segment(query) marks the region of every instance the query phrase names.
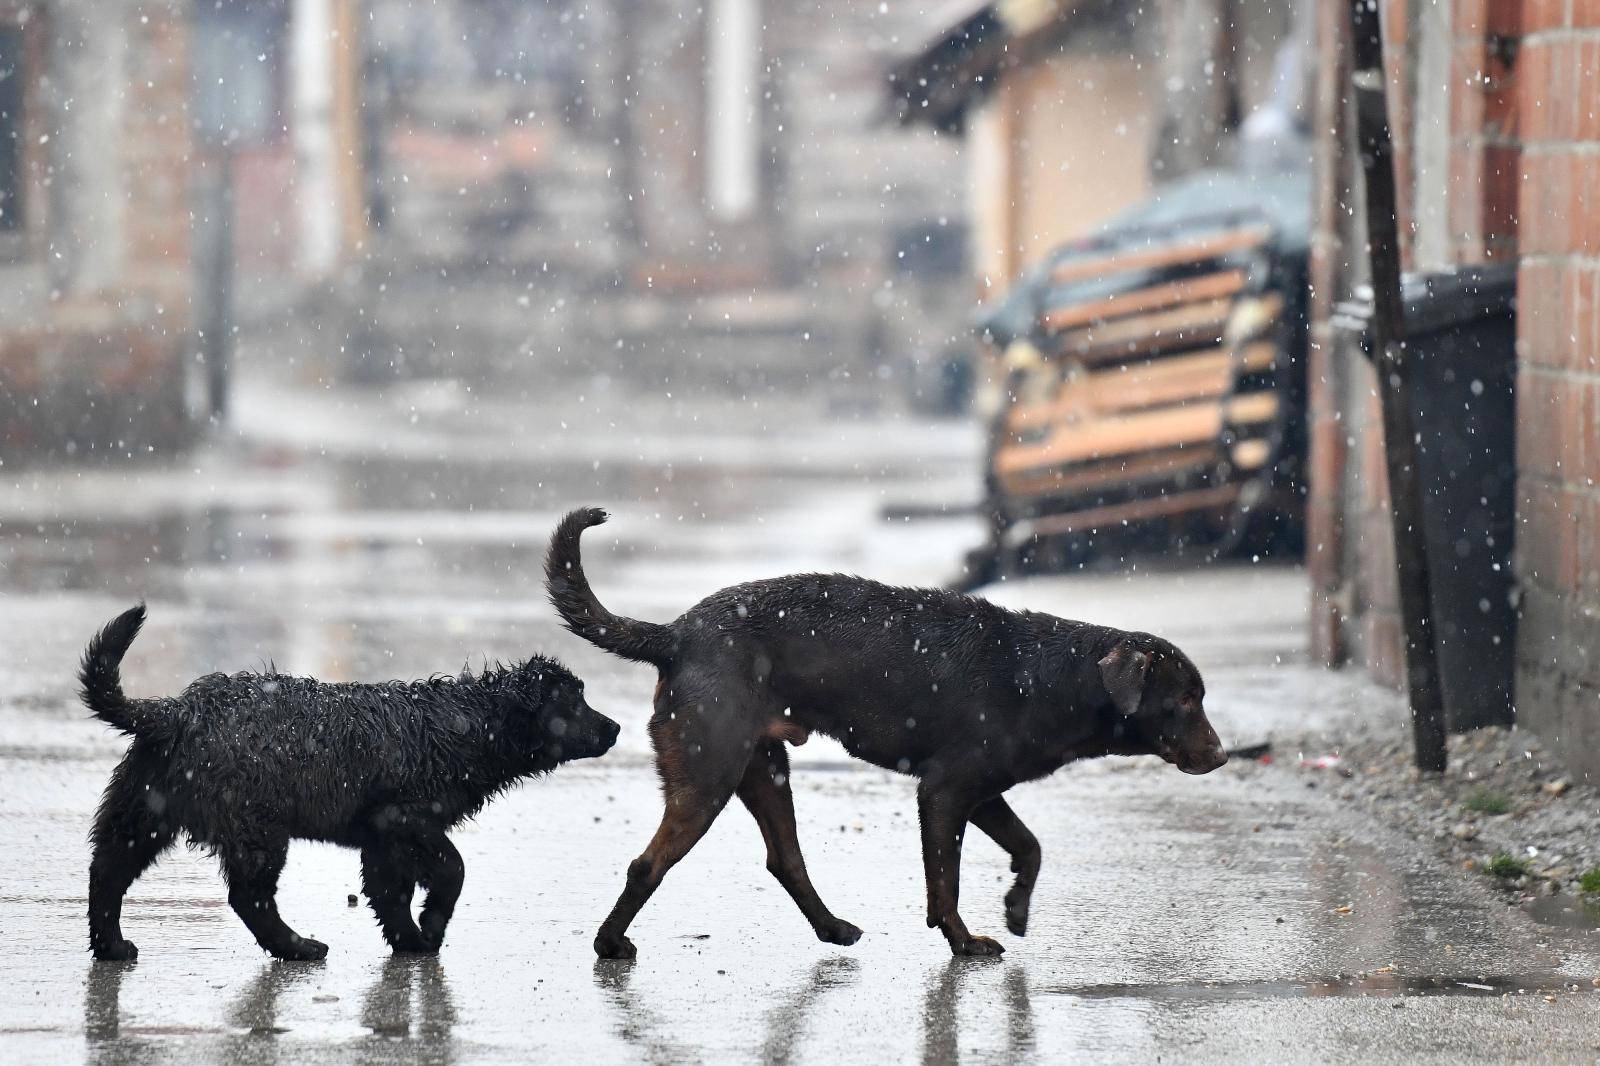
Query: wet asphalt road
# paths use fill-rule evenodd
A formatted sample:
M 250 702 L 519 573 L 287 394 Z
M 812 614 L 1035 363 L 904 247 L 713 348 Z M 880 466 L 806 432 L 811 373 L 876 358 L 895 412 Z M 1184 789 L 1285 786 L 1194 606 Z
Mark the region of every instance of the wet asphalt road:
M 852 949 L 819 944 L 765 869 L 759 837 L 743 810 L 731 807 L 634 924 L 637 964 L 595 964 L 589 941 L 660 811 L 643 728 L 653 677 L 562 634 L 538 589 L 538 552 L 556 514 L 575 503 L 604 503 L 617 518 L 586 541 L 597 591 L 616 610 L 664 620 L 723 583 L 799 569 L 847 569 L 899 582 L 939 581 L 979 532 L 973 519 L 881 523 L 882 504 L 968 497 L 978 436 L 967 426 L 822 420 L 803 410 L 742 408 L 715 419 L 661 396 L 642 406 L 617 395 L 479 399 L 444 385 L 374 396 L 248 391 L 239 432 L 178 464 L 0 473 L 0 934 L 0 1059 L 9 1062 L 868 1062 L 1595 1061 L 1600 1049 L 1594 942 L 1537 926 L 1387 829 L 1331 801 L 1315 775 L 1238 763 L 1198 780 L 1140 760 L 1079 766 L 1012 794 L 1046 853 L 1028 938 L 1002 932 L 1006 859 L 982 837 L 968 838 L 962 900 L 968 924 L 1008 945 L 1004 959 L 955 961 L 925 924 L 911 781 L 852 763 L 820 738 L 796 753 L 796 796 L 803 844 L 815 882 L 834 910 L 868 931 Z M 131 892 L 124 928 L 143 951 L 133 966 L 91 964 L 84 939 L 85 827 L 120 743 L 73 702 L 72 666 L 93 627 L 142 596 L 152 619 L 124 666 L 131 692 L 170 691 L 197 673 L 263 662 L 332 679 L 411 676 L 545 649 L 588 678 L 591 702 L 625 725 L 617 752 L 515 790 L 456 835 L 468 868 L 466 892 L 439 960 L 389 959 L 365 909 L 346 906 L 358 883 L 355 854 L 303 843 L 293 848 L 279 901 L 292 925 L 331 944 L 325 963 L 280 965 L 264 958 L 229 910 L 212 862 L 175 851 Z M 992 591 L 1003 602 L 1154 630 L 1178 640 L 1207 673 L 1211 718 L 1234 744 L 1292 728 L 1398 713 L 1391 697 L 1303 663 L 1304 581 L 1296 570 L 1241 566 L 1024 582 Z

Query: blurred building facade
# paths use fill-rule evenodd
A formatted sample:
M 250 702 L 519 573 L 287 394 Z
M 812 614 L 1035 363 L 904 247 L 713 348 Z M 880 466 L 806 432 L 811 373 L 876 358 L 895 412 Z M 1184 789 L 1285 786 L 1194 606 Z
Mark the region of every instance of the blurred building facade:
M 989 430 L 984 483 L 990 542 L 967 560 L 967 576 L 977 584 L 1008 572 L 1071 567 L 1102 551 L 1157 544 L 1172 553 L 1294 550 L 1299 525 L 1303 448 L 1303 266 L 1308 230 L 1305 107 L 1311 22 L 1304 8 L 1249 0 L 1177 0 L 1152 6 L 1091 1 L 996 0 L 964 6 L 888 72 L 889 103 L 906 128 L 931 127 L 965 139 L 972 238 L 970 290 L 985 307 L 978 320 L 989 386 L 981 393 Z
M 958 7 L 926 46 L 894 66 L 891 92 L 902 122 L 965 133 L 974 239 L 973 282 L 981 299 L 1001 292 L 1051 247 L 1096 230 L 1106 218 L 1170 180 L 1273 140 L 1246 136 L 1284 118 L 1314 133 L 1315 216 L 1310 283 L 1308 563 L 1313 586 L 1312 639 L 1315 656 L 1330 665 L 1354 661 L 1393 686 L 1403 682 L 1404 659 L 1376 378 L 1353 339 L 1334 324 L 1334 308 L 1366 282 L 1365 234 L 1350 99 L 1349 5 L 1343 0 L 1257 5 L 1244 0 L 1177 0 L 1141 9 L 1106 3 L 998 1 Z M 1583 770 L 1600 770 L 1600 351 L 1600 10 L 1579 0 L 1384 0 L 1390 99 L 1400 185 L 1399 237 L 1405 269 L 1424 272 L 1509 261 L 1517 266 L 1515 459 L 1506 461 L 1515 478 L 1515 686 L 1518 721 L 1565 745 Z M 1311 85 L 1304 108 L 1259 107 L 1295 82 Z
M 5 0 L 0 3 L 0 440 L 9 456 L 161 450 L 187 441 L 226 392 L 226 362 L 241 312 L 259 292 L 279 293 L 278 308 L 335 275 L 361 247 L 367 217 L 357 137 L 356 0 L 236 0 L 208 5 L 179 0 Z
M 1309 20 L 1296 21 L 1293 5 L 1252 0 L 1176 0 L 1154 5 L 1130 5 L 1101 0 L 998 0 L 964 5 L 922 46 L 890 69 L 891 98 L 902 126 L 928 126 L 965 137 L 969 215 L 972 221 L 972 274 L 980 299 L 994 299 L 1063 242 L 1092 233 L 1106 221 L 1145 200 L 1157 186 L 1202 169 L 1236 162 L 1244 120 L 1281 92 L 1283 44 L 1309 34 Z
M 357 370 L 378 378 L 396 373 L 531 374 L 601 371 L 656 381 L 697 377 L 743 389 L 754 378 L 812 380 L 871 364 L 888 326 L 915 319 L 946 339 L 962 330 L 961 311 L 942 299 L 906 311 L 895 283 L 924 284 L 898 266 L 906 247 L 955 246 L 958 272 L 963 218 L 957 146 L 931 134 L 912 146 L 884 139 L 878 71 L 909 16 L 893 8 L 831 0 L 778 4 L 757 0 L 509 3 L 461 0 L 422 7 L 394 0 L 372 0 L 365 86 L 374 229 L 356 278 L 344 294 Z
M 1432 4 L 1390 0 L 1383 4 L 1391 115 L 1396 144 L 1402 255 L 1407 269 L 1434 270 L 1479 263 L 1517 264 L 1516 431 L 1516 701 L 1518 721 L 1558 744 L 1581 771 L 1600 772 L 1600 295 L 1600 8 L 1593 3 L 1471 0 Z M 1332 325 L 1332 306 L 1364 279 L 1365 257 L 1349 91 L 1348 7 L 1342 0 L 1320 0 L 1318 35 L 1319 222 L 1313 258 L 1313 467 L 1309 561 L 1312 575 L 1314 651 L 1325 663 L 1359 662 L 1390 683 L 1400 684 L 1404 665 L 1375 378 Z
M 880 67 L 916 13 L 842 0 L 779 4 L 757 0 L 542 0 L 224 0 L 0 1 L 0 434 L 17 447 L 179 441 L 224 404 L 234 357 L 261 373 L 382 379 L 419 373 L 477 378 L 601 372 L 656 382 L 695 376 L 736 389 L 785 378 L 793 385 L 862 378 L 897 350 L 936 350 L 964 332 L 965 308 L 941 294 L 961 281 L 964 223 L 958 144 L 931 132 L 910 142 L 883 137 Z
M 237 296 L 246 315 L 255 307 L 273 308 L 309 283 L 327 280 L 358 254 L 366 233 L 366 162 L 361 140 L 362 50 L 367 15 L 362 0 L 229 0 L 187 5 L 191 29 L 191 122 L 195 131 L 196 197 L 201 212 L 211 211 L 209 180 L 227 183 L 226 237 L 241 283 Z
M 177 442 L 186 434 L 184 375 L 192 328 L 188 182 L 190 131 L 187 119 L 189 37 L 186 5 L 180 2 L 96 3 L 89 0 L 5 0 L 0 3 L 0 457 L 51 450 L 128 452 Z

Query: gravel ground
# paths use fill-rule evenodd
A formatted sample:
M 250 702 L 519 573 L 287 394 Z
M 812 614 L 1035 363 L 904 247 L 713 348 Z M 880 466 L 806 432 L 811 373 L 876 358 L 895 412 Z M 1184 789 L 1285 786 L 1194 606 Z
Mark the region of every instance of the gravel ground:
M 1450 738 L 1448 770 L 1441 775 L 1421 774 L 1413 766 L 1409 735 L 1382 728 L 1341 745 L 1323 737 L 1273 745 L 1272 763 L 1305 776 L 1308 786 L 1319 786 L 1415 838 L 1456 868 L 1486 880 L 1507 903 L 1528 906 L 1536 917 L 1559 925 L 1600 927 L 1600 894 L 1584 894 L 1578 881 L 1586 871 L 1600 869 L 1600 791 L 1569 771 L 1549 746 L 1527 730 L 1489 728 Z M 1504 856 L 1516 860 L 1521 872 L 1506 863 Z
M 1304 609 L 1296 573 L 1264 565 L 1185 569 L 1155 560 L 1121 573 L 1089 573 L 989 587 L 983 594 L 1008 605 L 1033 607 L 1170 636 L 1200 664 L 1207 680 L 1207 702 L 1231 751 L 1270 741 L 1270 757 L 1257 765 L 1263 780 L 1285 774 L 1404 834 L 1458 877 L 1481 883 L 1507 904 L 1523 906 L 1540 922 L 1584 929 L 1600 928 L 1600 893 L 1586 900 L 1577 883 L 1583 873 L 1600 865 L 1600 790 L 1563 766 L 1556 746 L 1521 730 L 1486 729 L 1450 739 L 1449 768 L 1444 775 L 1419 775 L 1412 767 L 1409 719 L 1401 696 L 1357 669 L 1324 670 L 1305 657 Z M 1487 872 L 1492 858 L 1500 852 L 1528 864 L 1526 874 L 1500 878 Z M 1474 807 L 1498 808 L 1493 799 L 1504 800 L 1504 813 L 1494 814 Z
M 1389 826 L 1416 843 L 1418 854 L 1438 859 L 1441 870 L 1487 889 L 1505 903 L 1524 908 L 1541 923 L 1590 930 L 1600 927 L 1600 894 L 1586 898 L 1576 882 L 1584 872 L 1600 865 L 1600 790 L 1563 767 L 1556 746 L 1520 730 L 1487 729 L 1451 738 L 1448 772 L 1421 776 L 1412 767 L 1409 721 L 1401 695 L 1378 686 L 1360 669 L 1324 670 L 1305 659 L 1304 606 L 1294 573 L 1263 566 L 1185 570 L 1153 562 L 1129 572 L 1032 579 L 1013 588 L 991 587 L 984 594 L 1013 606 L 1028 606 L 1171 636 L 1201 665 L 1207 679 L 1207 706 L 1233 751 L 1270 741 L 1270 757 L 1252 768 L 1262 782 L 1286 776 L 1347 805 L 1351 813 Z M 1500 852 L 1527 864 L 1526 874 L 1499 878 L 1487 872 L 1492 858 Z M 1504 800 L 1504 813 L 1494 814 L 1474 807 L 1498 808 L 1494 799 Z

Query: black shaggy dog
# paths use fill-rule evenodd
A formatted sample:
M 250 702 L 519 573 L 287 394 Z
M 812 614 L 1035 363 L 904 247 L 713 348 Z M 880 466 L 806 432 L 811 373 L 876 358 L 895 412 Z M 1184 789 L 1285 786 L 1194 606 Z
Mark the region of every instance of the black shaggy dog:
M 326 945 L 295 933 L 279 915 L 274 897 L 291 838 L 325 841 L 361 850 L 363 887 L 387 942 L 397 952 L 436 953 L 463 885 L 464 863 L 445 833 L 516 781 L 574 759 L 600 756 L 613 745 L 620 727 L 585 704 L 582 683 L 557 662 L 542 658 L 472 676 L 377 684 L 327 683 L 270 673 L 211 674 L 197 679 L 175 698 L 129 699 L 120 688 L 119 665 L 145 619 L 142 604 L 117 617 L 89 643 L 80 673 L 84 701 L 95 715 L 134 739 L 104 792 L 93 829 L 89 893 L 90 948 L 99 960 L 132 960 L 138 953 L 119 928 L 123 896 L 131 884 L 182 832 L 220 858 L 232 908 L 265 950 L 278 958 L 304 960 L 324 958 Z M 419 883 L 427 892 L 418 927 L 409 908 Z
M 1007 927 L 1022 936 L 1040 863 L 1040 846 L 1001 796 L 1007 789 L 1076 760 L 1106 755 L 1157 754 L 1188 774 L 1204 774 L 1222 765 L 1227 757 L 1201 706 L 1205 689 L 1197 669 L 1181 651 L 1161 638 L 1001 607 L 944 591 L 894 588 L 851 576 L 807 574 L 753 582 L 715 593 L 666 626 L 614 616 L 596 600 L 582 569 L 578 540 L 583 530 L 606 521 L 605 511 L 587 508 L 567 515 L 554 534 L 546 562 L 548 593 L 570 629 L 605 650 L 658 667 L 660 677 L 649 727 L 665 792 L 665 813 L 653 840 L 628 869 L 625 888 L 594 942 L 601 957 L 633 957 L 626 929 L 670 868 L 692 848 L 735 793 L 755 817 L 767 846 L 768 866 L 824 942 L 852 944 L 861 930 L 831 914 L 809 881 L 797 839 L 784 742 L 803 743 L 814 729 L 832 737 L 857 757 L 916 777 L 930 926 L 941 929 L 955 955 L 998 955 L 1003 949 L 995 940 L 971 934 L 957 912 L 960 849 L 966 825 L 975 825 L 1011 855 L 1016 881 L 1006 897 Z

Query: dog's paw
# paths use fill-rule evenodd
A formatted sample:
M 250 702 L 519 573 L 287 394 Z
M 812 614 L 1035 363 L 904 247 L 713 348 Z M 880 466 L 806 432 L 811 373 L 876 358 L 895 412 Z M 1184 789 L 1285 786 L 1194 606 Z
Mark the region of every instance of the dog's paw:
M 1031 900 L 1025 897 L 1018 899 L 1008 894 L 1005 903 L 1005 917 L 1007 928 L 1012 934 L 1020 937 L 1025 936 L 1029 919 Z
M 327 945 L 314 939 L 296 936 L 290 943 L 278 949 L 269 949 L 276 958 L 287 961 L 317 961 L 325 958 L 328 951 Z
M 437 951 L 444 941 L 448 918 L 444 918 L 434 913 L 424 911 L 418 923 L 420 933 L 423 939 L 431 945 L 433 951 Z
M 637 957 L 637 949 L 630 939 L 625 936 L 611 938 L 597 936 L 594 943 L 594 948 L 598 957 L 602 959 L 623 960 L 631 960 Z
M 964 941 L 951 943 L 952 954 L 956 956 L 985 957 L 992 957 L 1002 955 L 1005 950 L 1004 946 L 991 938 L 980 936 L 970 936 Z
M 863 931 L 858 927 L 846 921 L 835 919 L 831 923 L 825 924 L 816 928 L 816 933 L 820 941 L 834 944 L 847 946 L 855 944 L 860 938 Z
M 407 930 L 389 939 L 390 946 L 395 954 L 406 954 L 427 955 L 438 954 L 443 938 L 435 938 L 417 930 Z
M 120 962 L 133 961 L 138 958 L 138 949 L 134 943 L 124 939 L 108 945 L 96 946 L 92 949 L 95 958 L 100 961 L 109 961 Z

